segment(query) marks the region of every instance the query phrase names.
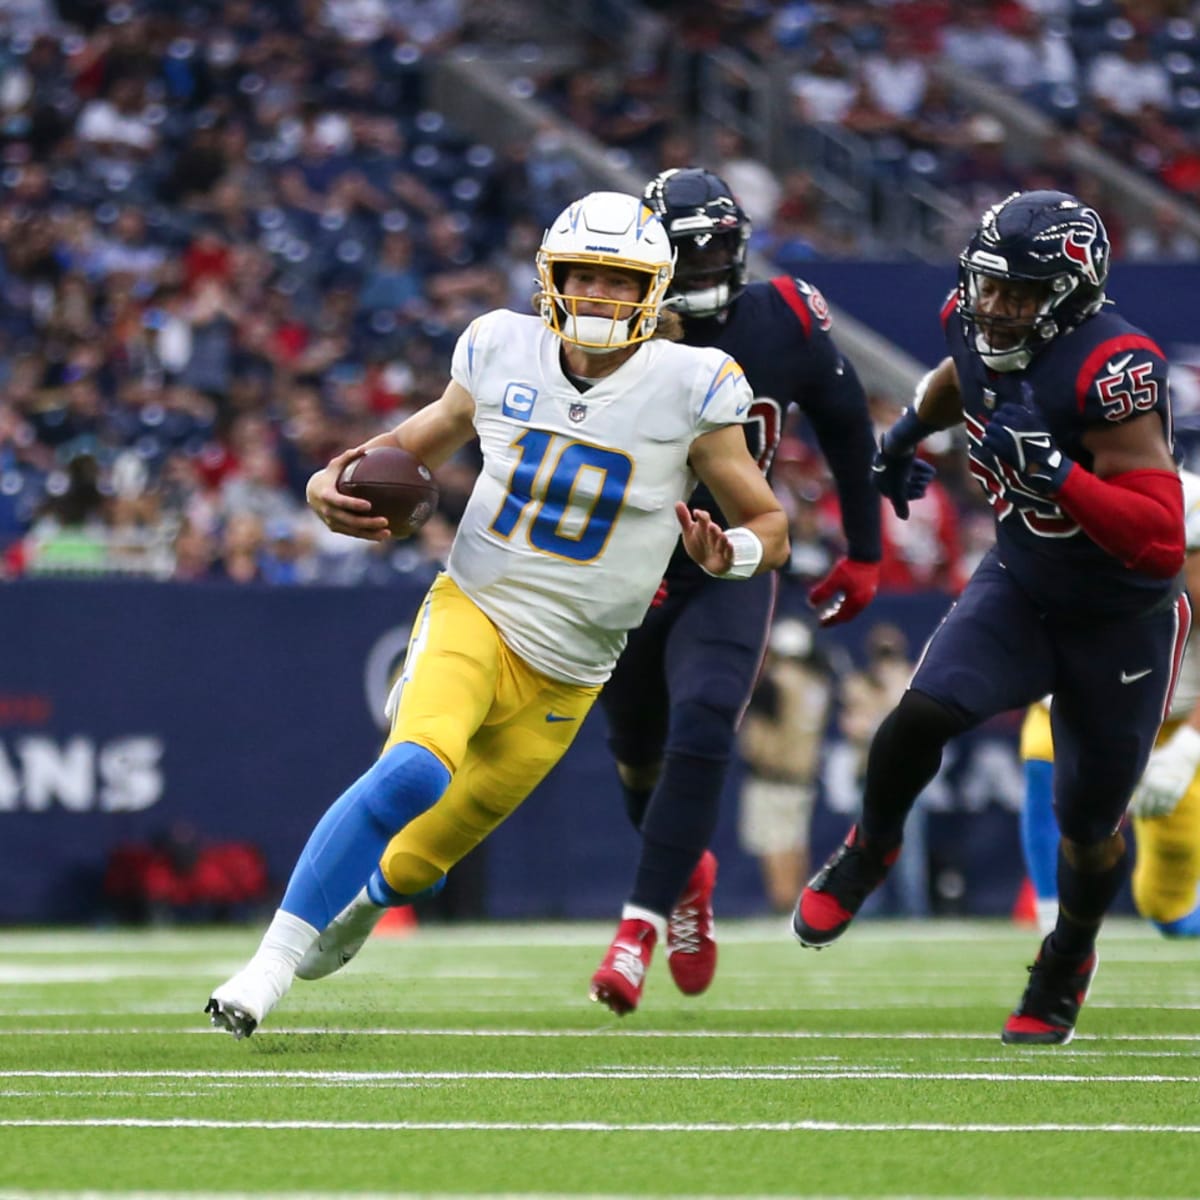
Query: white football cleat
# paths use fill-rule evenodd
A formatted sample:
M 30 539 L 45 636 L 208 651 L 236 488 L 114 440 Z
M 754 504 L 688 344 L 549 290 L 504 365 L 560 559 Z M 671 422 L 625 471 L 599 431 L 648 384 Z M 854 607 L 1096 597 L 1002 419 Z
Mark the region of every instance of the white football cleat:
M 230 1032 L 239 1040 L 250 1036 L 273 1009 L 290 988 L 292 977 L 286 964 L 262 964 L 252 959 L 249 964 L 213 991 L 204 1011 L 210 1015 L 213 1026 Z
M 350 962 L 362 948 L 376 925 L 387 910 L 371 901 L 364 886 L 356 896 L 325 928 L 300 961 L 295 973 L 298 978 L 308 981 L 319 979 L 334 973 Z

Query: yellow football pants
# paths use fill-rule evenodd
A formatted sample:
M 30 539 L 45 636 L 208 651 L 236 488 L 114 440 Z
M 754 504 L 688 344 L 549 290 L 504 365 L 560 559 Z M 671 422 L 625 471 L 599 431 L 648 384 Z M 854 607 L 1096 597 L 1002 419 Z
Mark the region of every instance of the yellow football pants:
M 1053 744 L 1049 711 L 1046 705 L 1039 703 L 1030 706 L 1026 713 L 1020 733 L 1019 753 L 1022 762 L 1029 761 L 1053 762 Z
M 554 681 L 534 670 L 509 649 L 490 620 L 447 575 L 439 575 L 427 595 L 412 634 L 396 694 L 390 733 L 384 751 L 401 742 L 418 743 L 437 755 L 452 773 L 451 783 L 439 801 L 393 837 L 379 860 L 384 878 L 398 893 L 411 895 L 432 885 L 514 811 L 566 752 L 601 688 Z

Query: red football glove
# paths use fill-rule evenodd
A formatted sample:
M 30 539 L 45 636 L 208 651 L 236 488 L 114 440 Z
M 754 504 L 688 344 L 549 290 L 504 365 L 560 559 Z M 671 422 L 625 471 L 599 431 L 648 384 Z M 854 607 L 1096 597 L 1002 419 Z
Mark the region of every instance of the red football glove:
M 650 608 L 658 608 L 665 602 L 668 596 L 668 581 L 664 578 L 660 583 L 650 603 Z
M 819 610 L 819 623 L 823 626 L 830 626 L 846 622 L 859 614 L 874 598 L 879 582 L 879 564 L 842 558 L 834 566 L 827 576 L 810 590 L 808 598 L 811 605 Z

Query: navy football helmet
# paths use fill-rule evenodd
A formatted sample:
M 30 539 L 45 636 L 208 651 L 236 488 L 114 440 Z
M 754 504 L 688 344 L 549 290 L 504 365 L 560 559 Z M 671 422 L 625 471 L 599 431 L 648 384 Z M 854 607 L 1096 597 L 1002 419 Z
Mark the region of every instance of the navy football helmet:
M 699 167 L 663 171 L 647 184 L 642 199 L 661 220 L 677 255 L 674 278 L 665 306 L 687 316 L 701 317 L 714 316 L 724 311 L 746 285 L 746 258 L 751 222 L 734 198 L 730 189 L 720 177 Z
M 1015 193 L 987 211 L 959 260 L 958 307 L 968 343 L 991 369 L 1004 372 L 1026 368 L 1037 350 L 1080 324 L 1104 305 L 1111 246 L 1103 223 L 1095 211 L 1065 192 L 1041 190 Z M 1038 286 L 1037 312 L 1033 317 L 1007 317 L 979 312 L 980 281 L 985 278 L 1022 282 Z M 990 334 L 1005 331 L 1000 344 L 994 346 Z

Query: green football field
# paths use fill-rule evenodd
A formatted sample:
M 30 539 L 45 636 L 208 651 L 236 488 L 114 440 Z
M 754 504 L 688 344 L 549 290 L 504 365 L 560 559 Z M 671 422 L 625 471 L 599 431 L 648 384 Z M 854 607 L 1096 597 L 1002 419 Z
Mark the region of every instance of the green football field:
M 0 934 L 0 1196 L 171 1195 L 662 1195 L 1179 1197 L 1200 1195 L 1200 944 L 1164 941 L 1134 922 L 1113 922 L 1101 940 L 1101 967 L 1070 1047 L 1009 1050 L 997 1038 L 1001 1022 L 1020 994 L 1037 936 L 1006 923 L 861 923 L 837 946 L 818 954 L 795 945 L 781 921 L 723 922 L 719 978 L 704 997 L 679 996 L 659 957 L 641 1011 L 621 1021 L 586 999 L 587 983 L 612 930 L 597 924 L 426 927 L 405 938 L 376 938 L 340 976 L 296 986 L 260 1033 L 243 1043 L 209 1028 L 201 1011 L 210 989 L 240 965 L 258 940 L 255 929 L 112 933 L 25 931 Z

